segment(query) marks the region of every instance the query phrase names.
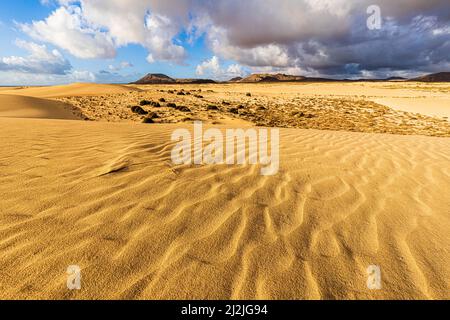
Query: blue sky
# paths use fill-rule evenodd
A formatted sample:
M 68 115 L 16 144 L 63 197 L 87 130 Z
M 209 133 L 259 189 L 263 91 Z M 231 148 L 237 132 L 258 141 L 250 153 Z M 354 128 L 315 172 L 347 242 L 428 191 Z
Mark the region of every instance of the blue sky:
M 87 70 L 94 73 L 99 73 L 103 71 L 110 71 L 109 66 L 116 66 L 123 62 L 128 62 L 134 66 L 120 72 L 125 82 L 133 81 L 147 73 L 164 73 L 169 74 L 174 77 L 198 77 L 194 68 L 208 58 L 210 53 L 203 44 L 203 37 L 193 43 L 188 45 L 189 51 L 189 56 L 186 62 L 179 64 L 163 61 L 151 64 L 146 61 L 148 53 L 145 48 L 140 45 L 133 44 L 123 47 L 117 49 L 116 57 L 112 59 L 81 59 L 66 52 L 62 51 L 69 60 L 74 69 L 79 70 Z M 1 3 L 0 20 L 0 57 L 11 56 L 23 56 L 27 54 L 26 50 L 22 49 L 15 45 L 16 39 L 22 39 L 28 41 L 34 41 L 27 34 L 23 32 L 17 27 L 17 23 L 24 23 L 36 20 L 42 20 L 49 16 L 57 7 L 56 3 L 43 4 L 38 0 L 20 0 L 18 1 L 5 1 Z M 11 85 L 15 85 L 14 80 L 6 80 L 0 81 L 0 84 Z M 104 79 L 104 82 L 122 82 L 122 77 L 118 81 L 114 76 L 109 79 Z M 55 49 L 60 50 L 57 46 L 47 43 L 45 44 L 49 50 Z M 183 41 L 183 32 L 179 36 Z
M 6 57 L 23 57 L 30 53 L 25 49 L 16 45 L 17 39 L 45 45 L 48 51 L 57 50 L 70 62 L 73 70 L 79 70 L 89 72 L 95 75 L 96 81 L 109 83 L 114 82 L 122 83 L 134 81 L 148 73 L 163 73 L 178 78 L 197 78 L 202 77 L 196 71 L 197 66 L 213 57 L 212 53 L 204 43 L 204 36 L 200 36 L 193 42 L 188 41 L 188 36 L 182 29 L 176 36 L 178 41 L 183 43 L 188 52 L 185 60 L 181 62 L 165 61 L 156 61 L 152 63 L 147 62 L 148 50 L 140 44 L 130 44 L 116 48 L 115 58 L 97 58 L 83 59 L 78 57 L 50 42 L 42 41 L 37 41 L 31 37 L 19 27 L 20 24 L 29 23 L 33 21 L 43 21 L 55 11 L 60 6 L 56 1 L 45 3 L 38 0 L 20 0 L 16 1 L 0 1 L 0 59 Z M 0 85 L 47 84 L 68 83 L 74 80 L 69 77 L 59 77 L 55 79 L 51 77 L 37 77 L 36 82 L 30 73 L 25 79 L 29 79 L 29 82 L 18 81 L 9 75 L 0 78 Z M 220 62 L 226 67 L 232 64 L 232 61 L 224 60 Z M 122 63 L 129 63 L 128 67 L 121 69 L 119 68 Z M 88 77 L 80 81 L 91 81 Z
M 369 9 L 373 1 L 366 0 L 231 0 L 18 0 L 0 2 L 0 85 L 18 85 L 51 84 L 92 81 L 108 83 L 133 81 L 148 73 L 162 73 L 179 78 L 211 78 L 222 80 L 258 72 L 280 72 L 299 75 L 344 78 L 403 76 L 407 77 L 450 69 L 450 6 L 447 0 L 400 0 L 396 1 L 378 0 L 379 16 L 373 16 Z M 379 19 L 379 27 L 370 29 L 368 20 L 374 18 Z

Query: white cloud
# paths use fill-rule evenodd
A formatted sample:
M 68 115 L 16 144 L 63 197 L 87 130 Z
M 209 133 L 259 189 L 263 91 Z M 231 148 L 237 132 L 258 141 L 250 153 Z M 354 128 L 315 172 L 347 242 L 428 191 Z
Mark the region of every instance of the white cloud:
M 118 65 L 109 65 L 108 68 L 111 71 L 120 71 L 128 68 L 132 68 L 133 66 L 134 65 L 127 61 L 123 61 Z
M 78 70 L 74 70 L 64 75 L 44 74 L 34 74 L 11 71 L 0 72 L 0 85 L 48 85 L 63 84 L 67 84 L 75 82 L 97 82 L 97 77 L 91 72 Z
M 74 70 L 68 60 L 65 59 L 58 50 L 50 50 L 44 45 L 40 45 L 32 42 L 28 42 L 21 40 L 16 40 L 16 45 L 30 53 L 26 56 L 18 56 L 0 57 L 0 85 L 48 85 L 64 83 L 81 82 L 94 82 L 98 79 L 92 72 L 81 70 Z
M 201 76 L 205 75 L 205 73 L 210 72 L 213 74 L 217 74 L 221 72 L 222 70 L 221 71 L 219 60 L 217 56 L 213 56 L 210 60 L 205 61 L 200 65 L 197 66 L 196 73 Z
M 24 73 L 44 74 L 63 75 L 67 74 L 72 68 L 71 64 L 56 50 L 49 51 L 45 45 L 39 45 L 35 43 L 21 40 L 17 40 L 16 45 L 30 53 L 25 57 L 13 56 L 0 58 L 0 71 L 12 71 Z
M 47 42 L 66 50 L 76 57 L 85 59 L 96 58 L 114 58 L 116 54 L 115 45 L 112 39 L 108 33 L 101 31 L 99 27 L 86 21 L 80 8 L 73 6 L 59 8 L 43 21 L 34 21 L 30 24 L 19 24 L 20 28 L 26 33 L 33 38 L 40 41 Z
M 66 50 L 76 57 L 85 59 L 98 58 L 115 58 L 117 48 L 131 44 L 140 44 L 150 51 L 148 61 L 161 60 L 182 63 L 186 56 L 184 47 L 175 43 L 174 39 L 182 27 L 172 19 L 162 13 L 151 12 L 151 6 L 154 1 L 131 0 L 127 1 L 115 0 L 83 0 L 79 1 L 59 0 L 60 7 L 44 20 L 40 21 L 34 21 L 30 24 L 19 24 L 21 29 L 36 40 L 48 42 Z
M 186 57 L 186 53 L 184 47 L 173 43 L 173 39 L 178 32 L 177 26 L 172 23 L 171 19 L 163 15 L 153 14 L 149 14 L 146 18 L 146 36 L 144 42 L 144 46 L 150 50 L 151 54 L 147 60 L 150 62 L 156 60 L 173 61 L 181 64 Z
M 197 76 L 205 76 L 220 80 L 226 80 L 230 78 L 244 76 L 246 72 L 243 67 L 237 64 L 233 64 L 224 69 L 221 65 L 219 58 L 217 56 L 213 56 L 210 60 L 206 60 L 201 64 L 197 66 L 196 70 Z

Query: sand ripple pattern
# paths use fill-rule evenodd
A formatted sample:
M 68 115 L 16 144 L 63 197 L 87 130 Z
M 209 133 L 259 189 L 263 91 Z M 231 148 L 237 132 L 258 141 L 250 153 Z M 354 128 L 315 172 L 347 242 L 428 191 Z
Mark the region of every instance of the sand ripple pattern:
M 261 177 L 258 166 L 173 166 L 170 160 L 172 126 L 148 126 L 142 125 L 3 119 L 1 123 L 2 150 L 0 160 L 0 298 L 106 299 L 110 298 L 159 299 L 362 299 L 450 298 L 450 199 L 447 194 L 450 186 L 450 138 L 384 135 L 291 129 L 281 130 L 281 170 L 277 176 Z M 73 263 L 82 267 L 82 291 L 76 292 L 66 290 L 66 268 Z M 374 263 L 382 268 L 383 290 L 371 291 L 366 288 L 366 268 Z

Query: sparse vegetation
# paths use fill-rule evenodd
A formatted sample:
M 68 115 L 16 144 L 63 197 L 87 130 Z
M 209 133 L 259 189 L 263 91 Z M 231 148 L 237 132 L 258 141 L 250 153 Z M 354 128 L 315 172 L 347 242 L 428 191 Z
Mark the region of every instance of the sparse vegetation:
M 161 97 L 161 90 L 149 90 L 141 92 L 132 91 L 118 94 L 105 94 L 97 96 L 85 96 L 61 98 L 57 100 L 70 104 L 74 113 L 79 114 L 82 119 L 86 118 L 96 121 L 124 122 L 128 121 L 143 122 L 143 117 L 157 111 L 158 118 L 150 117 L 158 123 L 173 123 L 182 122 L 188 112 L 190 118 L 196 119 L 210 123 L 217 121 L 224 123 L 229 123 L 237 118 L 247 122 L 264 126 L 312 129 L 405 134 L 417 134 L 441 136 L 450 136 L 450 125 L 448 121 L 442 118 L 436 118 L 394 110 L 367 100 L 367 97 L 355 98 L 330 97 L 292 94 L 278 95 L 269 90 L 269 95 L 262 94 L 249 99 L 244 99 L 241 89 L 233 93 L 228 86 L 223 93 L 205 94 L 206 98 L 199 99 L 200 93 L 195 95 L 198 100 L 194 101 L 184 96 Z M 177 87 L 171 86 L 168 91 L 176 92 Z M 199 90 L 189 89 L 192 95 Z M 188 92 L 179 88 L 177 92 Z M 139 106 L 137 102 L 143 102 L 144 106 Z M 212 91 L 204 88 L 203 92 Z

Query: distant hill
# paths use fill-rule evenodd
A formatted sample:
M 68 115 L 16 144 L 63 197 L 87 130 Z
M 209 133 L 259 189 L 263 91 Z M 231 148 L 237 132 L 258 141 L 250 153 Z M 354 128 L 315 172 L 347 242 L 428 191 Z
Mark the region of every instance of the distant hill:
M 176 83 L 183 84 L 211 84 L 216 83 L 216 81 L 209 79 L 175 79 Z
M 176 80 L 166 75 L 162 74 L 147 74 L 146 76 L 135 82 L 132 84 L 169 84 L 176 83 Z
M 384 80 L 387 81 L 403 81 L 408 79 L 401 77 L 390 77 Z
M 303 81 L 307 78 L 300 76 L 295 76 L 283 74 L 253 74 L 239 81 L 240 82 L 250 83 L 263 82 L 290 82 L 299 81 Z
M 217 83 L 213 80 L 209 79 L 175 79 L 168 76 L 164 74 L 147 74 L 146 76 L 137 81 L 132 83 L 133 84 L 147 85 L 154 84 L 178 84 L 176 83 L 183 84 L 200 84 Z
M 408 80 L 410 81 L 423 82 L 450 82 L 450 72 L 440 72 L 442 73 L 437 73 L 424 76 L 412 79 Z
M 235 83 L 261 83 L 268 82 L 266 83 L 275 82 L 338 82 L 342 81 L 347 82 L 371 82 L 394 81 L 406 81 L 429 82 L 450 82 L 450 72 L 442 72 L 440 73 L 432 74 L 412 79 L 407 79 L 400 77 L 392 77 L 384 79 L 345 79 L 341 80 L 333 79 L 298 76 L 283 74 L 253 74 L 245 78 L 237 77 L 229 80 L 228 82 Z M 132 84 L 150 85 L 151 84 L 210 84 L 217 83 L 216 81 L 209 79 L 175 79 L 163 74 L 147 74 L 146 76 Z

